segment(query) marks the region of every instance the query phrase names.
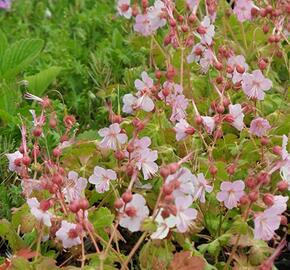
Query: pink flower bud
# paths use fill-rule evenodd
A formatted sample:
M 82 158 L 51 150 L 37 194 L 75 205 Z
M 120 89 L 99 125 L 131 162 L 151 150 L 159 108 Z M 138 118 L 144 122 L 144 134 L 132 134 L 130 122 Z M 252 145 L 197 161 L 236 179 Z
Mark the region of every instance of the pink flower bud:
M 122 199 L 118 198 L 114 203 L 114 207 L 117 209 L 118 209 L 122 208 L 124 204 Z
M 129 217 L 133 217 L 136 216 L 137 212 L 136 208 L 132 206 L 128 206 L 127 208 L 126 206 L 125 212 Z
M 25 155 L 24 157 L 23 155 L 22 162 L 25 166 L 29 166 L 31 162 L 31 160 L 29 156 L 27 155 Z
M 88 209 L 89 207 L 89 203 L 87 199 L 83 198 L 82 197 L 79 201 L 79 207 L 84 210 Z
M 274 203 L 274 196 L 272 194 L 268 193 L 266 193 L 263 197 L 263 202 L 268 206 L 272 206 Z
M 54 157 L 59 157 L 62 153 L 61 149 L 59 147 L 55 147 L 57 148 L 54 148 L 52 153 Z
M 251 202 L 254 202 L 258 200 L 259 195 L 258 191 L 254 191 L 256 190 L 252 191 L 251 191 L 248 196 Z
M 181 166 L 177 163 L 172 163 L 168 165 L 169 171 L 170 169 L 170 174 L 174 174 L 179 168 Z
M 163 166 L 160 170 L 160 174 L 164 180 L 165 179 L 170 175 L 170 170 L 166 165 L 164 168 Z
M 42 133 L 42 128 L 39 126 L 38 126 L 34 128 L 32 132 L 33 136 L 36 137 L 40 137 Z
M 122 199 L 124 202 L 125 203 L 129 203 L 133 198 L 133 196 L 131 192 L 130 191 L 126 191 L 126 192 L 122 194 Z
M 288 182 L 286 181 L 280 181 L 277 185 L 278 190 L 282 192 L 287 190 L 289 186 Z

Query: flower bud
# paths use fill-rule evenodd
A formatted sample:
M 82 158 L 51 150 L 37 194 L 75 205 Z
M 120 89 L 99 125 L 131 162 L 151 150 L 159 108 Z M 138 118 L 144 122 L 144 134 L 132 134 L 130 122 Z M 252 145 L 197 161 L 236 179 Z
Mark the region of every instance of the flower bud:
M 281 223 L 280 221 L 281 225 L 286 226 L 288 226 L 288 220 L 286 216 L 282 215 L 281 216 Z
M 198 33 L 202 35 L 206 34 L 206 28 L 201 25 L 199 26 L 198 27 L 196 31 L 198 32 Z
M 49 126 L 54 129 L 57 127 L 57 119 L 55 117 L 51 117 L 49 121 Z
M 39 208 L 43 211 L 47 211 L 50 207 L 51 206 L 49 200 L 42 200 L 41 202 L 40 200 L 40 204 Z
M 240 204 L 243 205 L 247 205 L 249 203 L 249 199 L 247 195 L 243 195 L 240 199 Z
M 192 135 L 196 132 L 195 131 L 194 127 L 188 127 L 187 129 L 186 127 L 185 133 L 189 135 Z
M 162 76 L 162 72 L 160 70 L 156 70 L 155 73 L 156 80 L 157 78 L 159 80 Z
M 179 168 L 181 166 L 177 163 L 172 163 L 168 165 L 169 171 L 170 169 L 170 174 L 174 174 Z
M 61 149 L 58 147 L 57 147 L 53 149 L 52 153 L 54 157 L 60 157 L 60 156 L 62 153 Z
M 120 161 L 124 159 L 125 157 L 125 156 L 124 152 L 120 150 L 116 150 L 114 154 L 115 158 Z
M 122 208 L 124 204 L 122 199 L 118 198 L 114 203 L 114 207 L 117 209 L 118 209 Z
M 130 203 L 128 202 L 132 201 L 133 197 L 132 193 L 130 191 L 126 191 L 126 192 L 122 194 L 122 199 L 124 202 L 125 203 Z
M 196 21 L 196 15 L 195 14 L 191 14 L 188 18 L 189 22 L 192 23 Z
M 248 196 L 251 202 L 254 202 L 258 200 L 259 195 L 258 191 L 254 190 L 255 191 L 251 191 Z
M 54 174 L 52 178 L 52 182 L 57 185 L 60 186 L 62 185 L 64 181 L 62 176 L 59 174 Z
M 227 172 L 229 175 L 233 175 L 235 173 L 236 169 L 236 164 L 232 164 L 227 168 Z
M 40 137 L 42 133 L 42 128 L 39 126 L 38 126 L 34 128 L 32 132 L 33 136 L 36 137 Z
M 165 209 L 161 212 L 161 216 L 165 219 L 169 217 L 170 216 L 170 212 L 166 209 Z
M 69 139 L 67 134 L 63 134 L 65 135 L 62 135 L 60 139 L 60 143 L 62 143 L 68 141 Z
M 80 209 L 85 210 L 89 208 L 89 203 L 87 199 L 85 198 L 81 198 L 79 201 L 79 205 Z
M 219 62 L 215 62 L 214 65 L 215 68 L 220 71 L 224 68 L 223 67 L 222 63 Z
M 169 170 L 168 166 L 165 166 L 160 169 L 160 174 L 163 179 L 166 179 L 170 174 L 170 168 Z
M 237 66 L 236 64 L 236 69 L 238 73 L 243 74 L 245 72 L 245 68 L 242 66 L 238 64 Z
M 224 106 L 221 104 L 219 104 L 216 108 L 217 113 L 222 114 L 225 110 Z
M 22 160 L 22 158 L 16 158 L 14 161 L 15 166 L 21 166 Z
M 264 145 L 264 146 L 269 144 L 269 138 L 265 136 L 263 136 L 263 138 L 262 136 L 260 140 L 262 145 Z
M 29 166 L 31 162 L 31 160 L 29 156 L 27 155 L 25 155 L 24 157 L 23 155 L 22 162 L 25 166 Z
M 218 170 L 216 166 L 215 165 L 211 165 L 209 169 L 210 174 L 213 176 L 215 176 L 217 174 Z
M 266 204 L 264 205 L 271 206 L 274 204 L 274 196 L 272 194 L 268 193 L 267 193 L 265 194 L 264 194 L 263 198 L 263 202 Z
M 65 116 L 63 120 L 66 127 L 68 128 L 72 128 L 72 127 L 76 122 L 76 120 L 74 116 L 72 115 L 68 115 L 66 116 Z
M 262 29 L 265 34 L 269 32 L 270 28 L 268 24 L 265 24 L 262 28 Z
M 168 203 L 172 203 L 170 202 L 174 201 L 174 196 L 171 194 L 167 195 L 164 197 L 164 202 Z
M 164 183 L 163 188 L 162 190 L 165 195 L 171 195 L 174 190 L 174 186 L 169 183 L 170 184 L 165 184 Z
M 278 182 L 277 186 L 278 190 L 282 192 L 287 190 L 289 186 L 288 182 L 286 181 L 281 181 L 279 182 Z
M 254 177 L 248 177 L 245 181 L 246 186 L 251 189 L 255 187 L 257 184 L 257 183 Z
M 196 125 L 201 125 L 203 121 L 201 116 L 200 115 L 196 115 L 195 117 L 195 121 Z
M 77 201 L 72 201 L 74 202 L 70 203 L 69 208 L 72 213 L 77 213 L 80 209 L 79 205 Z
M 282 148 L 279 146 L 277 145 L 273 147 L 273 153 L 276 155 L 280 156 L 282 153 Z

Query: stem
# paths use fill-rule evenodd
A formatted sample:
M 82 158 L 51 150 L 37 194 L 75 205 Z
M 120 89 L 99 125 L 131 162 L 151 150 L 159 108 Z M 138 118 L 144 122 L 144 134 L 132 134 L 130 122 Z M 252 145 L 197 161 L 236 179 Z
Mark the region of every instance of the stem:
M 139 239 L 136 243 L 131 251 L 128 256 L 126 260 L 123 265 L 122 264 L 121 270 L 123 270 L 127 269 L 127 267 L 129 263 L 139 247 L 140 246 L 147 235 L 147 232 L 143 232 L 143 233 Z
M 82 236 L 81 237 L 81 242 L 82 254 L 81 265 L 81 269 L 84 269 L 85 261 L 85 255 L 84 240 Z

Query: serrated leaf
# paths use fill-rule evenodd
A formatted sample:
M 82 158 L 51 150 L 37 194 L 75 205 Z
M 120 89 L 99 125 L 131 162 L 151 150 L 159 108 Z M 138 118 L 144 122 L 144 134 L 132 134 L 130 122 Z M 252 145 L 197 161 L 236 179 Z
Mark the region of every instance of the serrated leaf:
M 103 229 L 110 226 L 113 222 L 114 218 L 114 214 L 111 213 L 109 209 L 105 207 L 102 207 L 97 210 L 95 210 L 89 213 L 89 219 L 92 223 L 95 229 L 98 230 Z
M 0 73 L 2 78 L 9 79 L 17 74 L 21 71 L 35 59 L 42 49 L 44 44 L 43 40 L 37 39 L 24 39 L 16 42 L 6 49 L 3 55 L 2 60 L 0 64 Z
M 44 92 L 48 87 L 56 78 L 60 72 L 62 68 L 55 66 L 53 66 L 39 72 L 39 73 L 32 76 L 29 76 L 24 79 L 28 81 L 28 88 L 29 92 L 38 96 L 42 96 Z

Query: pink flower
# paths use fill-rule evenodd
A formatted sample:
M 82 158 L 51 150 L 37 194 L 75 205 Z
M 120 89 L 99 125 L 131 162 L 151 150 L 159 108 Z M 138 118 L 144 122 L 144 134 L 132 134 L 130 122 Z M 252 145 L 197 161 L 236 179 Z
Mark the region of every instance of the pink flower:
M 116 150 L 121 145 L 126 143 L 128 138 L 127 139 L 127 135 L 123 133 L 121 133 L 121 129 L 119 124 L 118 123 L 114 123 L 109 126 L 109 128 L 104 128 L 99 130 L 99 132 L 98 132 L 101 137 L 103 137 L 102 141 L 99 144 L 101 148 L 106 148 Z
M 164 239 L 168 234 L 171 228 L 173 228 L 176 224 L 176 217 L 172 215 L 164 219 L 161 214 L 163 209 L 160 209 L 160 210 L 157 216 L 156 215 L 155 221 L 157 224 L 157 229 L 151 236 L 152 239 Z
M 203 53 L 201 60 L 200 58 L 200 63 L 201 69 L 203 73 L 207 73 L 210 67 L 213 63 L 214 59 L 212 50 L 210 49 L 205 49 Z
M 132 114 L 137 107 L 137 98 L 131 94 L 125 94 L 123 97 L 123 106 L 122 110 L 123 112 L 128 114 Z
M 184 95 L 179 95 L 172 101 L 171 105 L 172 109 L 172 113 L 170 119 L 170 121 L 174 122 L 176 121 L 180 121 L 180 120 L 185 118 L 186 116 L 186 109 L 188 105 L 188 101 L 185 97 Z
M 189 169 L 185 168 L 180 168 L 175 174 L 169 175 L 166 179 L 166 184 L 168 184 L 172 182 L 172 181 L 176 181 L 178 184 L 173 193 L 174 198 L 180 197 L 184 197 L 185 195 L 189 195 L 194 196 L 195 192 L 194 181 L 194 176 L 190 171 Z
M 149 210 L 146 204 L 144 197 L 138 194 L 134 194 L 131 202 L 127 203 L 125 207 L 121 212 L 120 222 L 120 226 L 121 226 L 128 229 L 128 230 L 132 232 L 136 232 L 140 230 L 141 226 L 141 224 L 145 218 L 149 216 Z
M 272 84 L 271 80 L 265 78 L 261 71 L 260 70 L 256 70 L 251 73 L 253 74 L 245 73 L 243 75 L 242 88 L 245 94 L 249 97 L 254 99 L 263 100 L 265 95 L 264 91 L 268 91 L 272 86 Z
M 205 178 L 203 173 L 200 173 L 196 176 L 194 176 L 193 181 L 195 189 L 195 191 L 193 199 L 196 200 L 200 200 L 200 202 L 205 203 L 205 195 L 206 191 L 208 193 L 212 192 L 213 188 L 212 186 L 208 184 L 208 182 Z
M 169 81 L 165 81 L 163 85 L 163 90 L 167 89 L 166 90 L 167 93 L 168 91 L 168 95 L 166 96 L 164 96 L 162 89 L 158 94 L 159 98 L 166 102 L 167 105 L 169 105 L 173 103 L 175 98 L 180 94 L 182 94 L 183 90 L 181 85 Z
M 153 7 L 152 5 L 148 10 L 148 16 L 150 20 L 152 30 L 154 31 L 162 27 L 166 24 L 166 20 L 163 15 L 165 13 L 166 9 L 164 3 L 160 0 L 156 0 Z
M 158 170 L 158 165 L 153 161 L 156 161 L 158 157 L 158 152 L 155 150 L 145 149 L 144 151 L 140 152 L 140 156 L 136 163 L 137 168 L 140 170 L 142 169 L 144 180 L 147 180 L 153 176 Z
M 186 0 L 186 3 L 189 9 L 193 12 L 195 11 L 198 5 L 200 0 Z
M 193 62 L 199 62 L 200 58 L 201 60 L 202 55 L 206 48 L 203 44 L 199 43 L 198 43 L 194 45 L 191 52 L 187 57 L 187 63 L 189 63 L 189 64 Z
M 242 55 L 238 55 L 236 56 L 232 56 L 228 59 L 227 64 L 233 68 L 233 74 L 228 74 L 228 77 L 231 77 L 234 84 L 240 82 L 243 78 L 243 73 L 239 73 L 237 70 L 237 66 L 243 67 L 245 72 L 246 71 L 248 70 L 248 66 L 246 62 L 245 61 L 245 57 Z
M 280 168 L 280 174 L 283 180 L 288 182 L 288 190 L 290 190 L 290 163 L 288 162 Z
M 134 31 L 135 31 L 143 35 L 144 36 L 148 36 L 152 34 L 153 32 L 150 19 L 148 16 L 148 12 L 147 14 L 138 14 L 136 17 L 135 23 L 134 26 Z
M 224 205 L 229 209 L 231 209 L 237 206 L 237 204 L 242 196 L 244 195 L 244 191 L 245 185 L 243 181 L 242 180 L 238 180 L 233 182 L 226 181 L 222 182 L 221 186 L 221 190 L 217 195 L 217 200 L 221 202 L 224 202 Z
M 238 20 L 241 22 L 243 22 L 247 20 L 251 20 L 252 19 L 251 10 L 254 6 L 252 0 L 236 0 L 235 3 L 234 12 L 237 16 Z
M 148 112 L 152 111 L 154 108 L 154 103 L 150 97 L 151 93 L 151 89 L 154 87 L 154 83 L 152 79 L 148 76 L 147 72 L 143 71 L 141 74 L 142 81 L 139 79 L 135 80 L 135 86 L 138 91 L 137 94 L 138 98 L 139 97 L 136 102 L 136 106 L 139 107 L 145 111 Z
M 110 186 L 110 181 L 112 180 L 116 180 L 117 178 L 116 172 L 108 168 L 107 170 L 101 167 L 97 166 L 94 169 L 94 174 L 89 177 L 89 182 L 95 185 L 96 191 L 100 193 L 103 193 L 109 190 Z
M 130 6 L 130 0 L 118 0 L 117 7 L 117 9 L 119 13 L 119 15 L 123 16 L 128 19 L 130 19 L 132 15 L 132 8 Z
M 229 106 L 229 110 L 230 114 L 233 118 L 233 122 L 231 123 L 234 127 L 240 131 L 244 128 L 244 124 L 243 122 L 244 116 L 241 105 L 240 104 L 236 104 L 234 105 L 230 104 Z
M 250 133 L 253 135 L 260 137 L 264 136 L 269 129 L 271 129 L 271 127 L 267 119 L 266 119 L 259 117 L 251 121 L 250 128 Z
M 70 171 L 68 174 L 66 185 L 63 191 L 63 193 L 65 197 L 69 202 L 80 199 L 84 195 L 83 193 L 87 185 L 87 181 L 85 178 L 77 176 L 79 174 L 73 171 Z
M 282 154 L 282 159 L 286 161 L 290 161 L 290 155 L 287 150 L 288 138 L 286 135 L 283 135 L 282 144 L 282 151 L 281 156 Z
M 76 224 L 67 222 L 68 221 L 63 220 L 61 223 L 61 228 L 56 232 L 56 236 L 60 241 L 61 239 L 64 248 L 70 248 L 73 246 L 75 246 L 81 244 L 81 240 L 79 234 L 78 229 Z
M 270 207 L 267 210 L 272 213 L 274 213 L 278 215 L 280 215 L 287 210 L 287 202 L 289 198 L 288 196 L 277 195 L 275 196 L 274 197 L 274 204 Z
M 200 34 L 201 39 L 201 43 L 209 45 L 211 45 L 213 38 L 215 34 L 215 26 L 212 24 L 211 23 L 210 18 L 207 16 L 206 15 L 201 23 L 201 27 L 205 30 L 205 32 L 204 34 Z
M 0 0 L 0 9 L 6 9 L 4 10 L 10 9 L 11 5 L 11 0 Z
M 9 165 L 8 167 L 11 172 L 12 172 L 16 171 L 14 172 L 20 173 L 21 171 L 21 165 L 20 161 L 18 166 L 17 160 L 19 160 L 23 158 L 23 153 L 22 155 L 19 151 L 15 151 L 17 152 L 6 154 L 5 154 L 9 161 Z
M 40 222 L 41 222 L 48 227 L 52 226 L 51 225 L 51 220 L 52 214 L 46 210 L 50 207 L 46 207 L 48 206 L 46 204 L 45 207 L 34 197 L 32 198 L 27 199 L 27 203 L 33 216 Z
M 215 121 L 213 117 L 205 116 L 201 116 L 202 120 L 202 122 L 205 128 L 207 133 L 212 134 L 212 133 L 215 128 Z
M 176 226 L 178 231 L 182 233 L 186 232 L 187 231 L 189 226 L 192 222 L 197 216 L 197 210 L 190 208 L 191 204 L 192 204 L 193 200 L 191 196 L 180 196 L 175 199 L 175 204 L 177 209 L 176 220 Z
M 192 135 L 194 132 L 195 131 L 193 127 L 189 125 L 187 121 L 184 119 L 182 119 L 175 125 L 174 129 L 176 133 L 176 140 L 179 141 L 185 139 L 188 135 Z
M 147 72 L 143 71 L 141 74 L 141 76 L 142 80 L 139 79 L 135 80 L 135 86 L 137 90 L 141 92 L 143 91 L 147 91 L 151 89 L 154 85 L 153 79 L 152 79 L 148 76 Z
M 254 219 L 254 239 L 268 241 L 272 239 L 274 235 L 276 230 L 280 227 L 281 217 L 275 213 L 272 212 L 267 209 L 263 212 L 256 215 Z

